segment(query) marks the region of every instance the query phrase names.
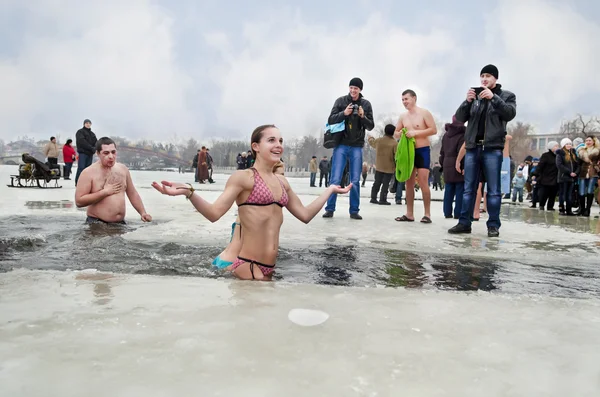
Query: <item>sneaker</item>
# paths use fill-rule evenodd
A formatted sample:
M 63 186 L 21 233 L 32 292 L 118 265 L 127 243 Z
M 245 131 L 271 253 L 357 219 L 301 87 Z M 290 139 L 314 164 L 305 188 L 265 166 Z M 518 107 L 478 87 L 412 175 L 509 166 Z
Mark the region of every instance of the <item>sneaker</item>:
M 358 220 L 362 220 L 363 218 L 357 213 L 352 213 L 354 214 L 350 214 L 350 218 L 353 219 Z
M 381 205 L 391 205 L 391 203 L 387 201 L 379 201 L 378 204 Z
M 371 198 L 370 203 L 375 204 L 379 204 L 379 201 L 375 200 L 377 199 L 372 199 Z
M 447 231 L 449 232 L 447 233 L 454 234 L 470 234 L 471 232 L 471 227 L 469 226 L 464 225 L 460 223 L 459 223 Z
M 333 212 L 329 211 L 327 211 L 323 214 L 323 218 L 332 218 L 333 216 Z
M 499 229 L 495 227 L 492 227 L 488 228 L 488 237 L 499 237 Z
M 454 217 L 452 216 L 445 216 L 446 219 L 450 219 Z
M 402 201 L 400 200 L 398 200 L 394 202 L 398 205 L 402 205 Z

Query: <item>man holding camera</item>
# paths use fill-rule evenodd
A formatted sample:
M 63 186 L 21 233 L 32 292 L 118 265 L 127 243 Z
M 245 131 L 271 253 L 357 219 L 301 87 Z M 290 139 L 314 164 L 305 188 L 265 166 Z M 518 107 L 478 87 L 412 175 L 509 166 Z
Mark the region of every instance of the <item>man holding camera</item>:
M 487 203 L 489 218 L 487 224 L 489 237 L 498 237 L 501 224 L 499 216 L 501 203 L 501 174 L 503 158 L 503 153 L 506 137 L 506 124 L 516 116 L 516 96 L 511 91 L 503 90 L 497 82 L 499 74 L 497 67 L 493 65 L 487 65 L 480 72 L 481 87 L 474 87 L 468 90 L 466 99 L 457 110 L 455 116 L 459 122 L 468 122 L 465 135 L 464 189 L 462 210 L 459 223 L 448 231 L 450 234 L 471 233 L 471 223 L 480 173 L 484 176 L 487 184 Z
M 359 220 L 363 218 L 359 215 L 360 195 L 360 179 L 362 168 L 362 154 L 365 137 L 365 130 L 373 130 L 374 124 L 372 107 L 369 101 L 365 99 L 361 93 L 364 84 L 360 78 L 354 77 L 349 84 L 349 94 L 338 98 L 335 102 L 328 120 L 329 125 L 345 122 L 345 130 L 337 134 L 343 134 L 339 143 L 333 150 L 331 176 L 329 183 L 333 185 L 340 185 L 345 165 L 349 162 L 350 181 L 352 185 L 350 193 L 350 218 Z M 328 200 L 323 218 L 332 218 L 335 211 L 337 195 L 333 193 Z

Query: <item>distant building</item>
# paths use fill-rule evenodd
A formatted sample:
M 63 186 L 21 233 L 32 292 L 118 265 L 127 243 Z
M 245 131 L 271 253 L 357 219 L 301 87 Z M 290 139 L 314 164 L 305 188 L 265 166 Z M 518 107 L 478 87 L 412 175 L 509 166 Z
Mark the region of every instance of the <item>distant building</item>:
M 532 134 L 528 136 L 530 140 L 530 150 L 533 152 L 538 152 L 538 154 L 542 154 L 547 150 L 547 146 L 548 142 L 555 141 L 560 142 L 562 138 L 564 138 L 563 134 L 557 133 L 550 133 L 546 134 Z

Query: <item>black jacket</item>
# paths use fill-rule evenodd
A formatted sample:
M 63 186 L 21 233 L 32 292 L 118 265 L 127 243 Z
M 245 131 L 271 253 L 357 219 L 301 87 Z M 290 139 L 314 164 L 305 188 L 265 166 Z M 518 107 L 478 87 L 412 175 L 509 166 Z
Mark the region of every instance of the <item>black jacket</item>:
M 558 181 L 558 169 L 556 163 L 556 154 L 550 150 L 541 155 L 538 165 L 535 170 L 532 174 L 536 177 L 537 184 L 544 186 L 556 186 Z
M 574 150 L 572 148 L 570 151 L 570 162 L 566 158 L 566 153 L 564 149 L 559 149 L 556 153 L 556 164 L 558 171 L 558 182 L 573 182 L 577 177 L 574 178 L 569 175 L 572 173 L 578 174 L 579 170 L 579 164 Z
M 192 168 L 197 168 L 198 164 L 198 154 L 197 152 L 193 158 L 192 163 Z
M 442 167 L 444 179 L 444 183 L 460 183 L 464 182 L 464 178 L 462 174 L 457 172 L 455 165 L 458 154 L 464 142 L 465 126 L 460 123 L 454 124 L 447 123 L 445 126 L 446 133 L 442 136 L 442 144 L 440 152 L 439 161 Z M 464 158 L 461 163 L 464 165 Z
M 327 122 L 331 125 L 345 121 L 345 128 L 344 135 L 339 144 L 356 147 L 363 147 L 365 138 L 365 129 L 370 131 L 374 128 L 373 111 L 370 102 L 360 94 L 358 101 L 353 101 L 350 94 L 337 99 L 334 104 L 330 115 Z M 362 118 L 351 113 L 348 117 L 343 112 L 350 103 L 353 103 L 363 107 L 364 113 L 364 117 Z
M 76 136 L 76 144 L 77 152 L 81 154 L 81 153 L 89 155 L 93 155 L 96 152 L 95 147 L 97 140 L 96 136 L 92 130 L 84 127 L 77 131 Z
M 486 115 L 483 115 L 484 101 L 489 101 L 486 99 L 476 99 L 469 103 L 466 99 L 457 110 L 455 115 L 457 120 L 464 123 L 468 121 L 465 136 L 466 149 L 472 149 L 476 147 L 476 139 L 480 118 L 485 116 L 485 122 L 484 147 L 496 149 L 503 149 L 506 135 L 506 124 L 516 116 L 516 96 L 512 92 L 501 89 L 501 85 L 497 83 L 495 91 L 497 92 L 489 102 Z
M 322 159 L 319 164 L 319 169 L 321 173 L 327 174 L 329 171 L 329 167 L 330 165 L 329 160 L 323 159 Z

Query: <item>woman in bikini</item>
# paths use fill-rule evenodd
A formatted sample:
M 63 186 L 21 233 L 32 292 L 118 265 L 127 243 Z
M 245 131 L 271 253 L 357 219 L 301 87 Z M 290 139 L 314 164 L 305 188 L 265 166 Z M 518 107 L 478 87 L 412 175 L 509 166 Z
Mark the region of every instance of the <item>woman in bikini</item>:
M 231 266 L 237 257 L 241 249 L 242 245 L 240 222 L 239 215 L 232 225 L 232 229 L 230 242 L 224 250 L 213 260 L 212 264 L 220 269 L 231 270 Z M 284 164 L 280 161 L 274 165 L 273 171 L 277 175 L 284 175 Z
M 159 183 L 153 181 L 152 186 L 161 193 L 172 196 L 185 195 L 202 215 L 212 222 L 219 220 L 232 206 L 235 201 L 239 208 L 240 231 L 242 244 L 240 251 L 231 268 L 236 277 L 243 279 L 271 280 L 279 247 L 279 234 L 283 219 L 283 206 L 294 216 L 305 223 L 310 222 L 322 208 L 331 194 L 345 194 L 350 190 L 351 184 L 343 188 L 331 184 L 324 193 L 307 206 L 303 205 L 301 201 L 293 191 L 285 177 L 275 174 L 273 170 L 275 164 L 280 161 L 283 151 L 283 141 L 279 130 L 273 125 L 264 125 L 255 129 L 251 138 L 251 148 L 255 162 L 252 168 L 235 172 L 227 181 L 224 192 L 211 204 L 195 193 L 192 185 L 165 181 Z

